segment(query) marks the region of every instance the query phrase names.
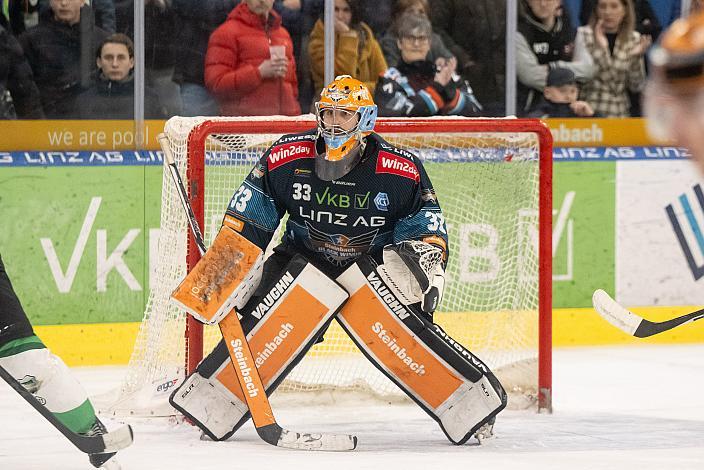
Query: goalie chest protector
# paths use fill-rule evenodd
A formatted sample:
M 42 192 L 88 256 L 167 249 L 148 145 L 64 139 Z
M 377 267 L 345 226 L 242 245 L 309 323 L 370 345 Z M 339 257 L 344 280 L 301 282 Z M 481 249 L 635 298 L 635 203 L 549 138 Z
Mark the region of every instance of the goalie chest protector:
M 272 232 L 285 212 L 289 215 L 282 241 L 319 265 L 331 267 L 327 274 L 337 276 L 350 264 L 364 254 L 376 255 L 386 245 L 394 241 L 394 237 L 416 238 L 435 235 L 446 239 L 445 229 L 439 206 L 429 179 L 419 159 L 409 152 L 392 146 L 375 133 L 369 134 L 362 158 L 356 167 L 339 180 L 325 181 L 318 178 L 315 172 L 315 159 L 322 141 L 316 142 L 316 131 L 284 136 L 265 153 L 237 192 L 228 209 L 228 215 L 249 223 L 242 233 L 252 240 L 261 240 L 260 246 L 269 240 L 254 232 L 260 227 Z

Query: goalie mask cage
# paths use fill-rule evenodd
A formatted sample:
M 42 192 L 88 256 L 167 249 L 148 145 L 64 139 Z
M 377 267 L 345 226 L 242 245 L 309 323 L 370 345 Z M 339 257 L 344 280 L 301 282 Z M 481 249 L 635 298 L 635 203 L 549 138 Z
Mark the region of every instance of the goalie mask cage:
M 436 119 L 378 119 L 375 131 L 392 143 L 413 152 L 421 158 L 432 182 L 446 218 L 451 243 L 445 295 L 434 317 L 447 333 L 485 361 L 494 371 L 509 393 L 509 407 L 551 409 L 551 303 L 552 139 L 548 128 L 538 120 L 440 118 Z M 200 256 L 168 169 L 164 168 L 157 267 L 152 270 L 150 295 L 124 381 L 113 404 L 105 410 L 119 415 L 152 416 L 175 414 L 167 400 L 169 395 L 220 339 L 218 328 L 204 327 L 169 302 L 169 295 Z M 164 129 L 208 245 L 217 232 L 230 198 L 265 150 L 279 136 L 315 128 L 315 121 L 309 115 L 296 118 L 273 117 L 259 118 L 171 118 Z M 313 396 L 315 390 L 360 391 L 389 400 L 403 393 L 365 359 L 334 321 L 323 343 L 314 346 L 276 391 L 305 391 Z M 279 239 L 278 232 L 269 248 Z

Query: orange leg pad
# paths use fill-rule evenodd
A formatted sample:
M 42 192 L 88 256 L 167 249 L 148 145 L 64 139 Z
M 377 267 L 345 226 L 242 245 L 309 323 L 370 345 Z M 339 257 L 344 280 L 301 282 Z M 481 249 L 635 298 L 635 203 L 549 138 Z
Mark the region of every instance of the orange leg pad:
M 363 353 L 383 373 L 393 381 L 439 423 L 450 440 L 455 443 L 463 443 L 480 427 L 506 406 L 506 396 L 502 387 L 486 365 L 458 343 L 444 333 L 441 328 L 426 320 L 411 306 L 405 306 L 400 302 L 377 274 L 376 265 L 370 257 L 364 257 L 344 272 L 338 280 L 350 294 L 350 298 L 338 315 L 338 320 Z
M 242 311 L 242 322 L 255 363 L 267 393 L 271 393 L 279 383 L 315 342 L 323 328 L 327 326 L 348 296 L 344 289 L 300 256 L 295 256 L 275 279 L 264 290 L 264 295 L 252 298 Z M 172 394 L 171 404 L 191 419 L 212 438 L 218 440 L 226 439 L 248 419 L 244 398 L 225 344 L 221 342 L 201 364 L 197 372 L 193 374 Z M 194 382 L 204 390 L 203 400 L 189 388 Z

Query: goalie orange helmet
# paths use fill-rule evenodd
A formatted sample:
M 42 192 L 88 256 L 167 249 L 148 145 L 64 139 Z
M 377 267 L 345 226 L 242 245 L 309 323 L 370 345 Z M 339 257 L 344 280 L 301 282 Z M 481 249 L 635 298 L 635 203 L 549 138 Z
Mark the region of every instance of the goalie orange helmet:
M 316 115 L 319 135 L 323 137 L 325 144 L 325 153 L 318 155 L 316 162 L 316 173 L 321 179 L 328 180 L 337 179 L 346 174 L 354 167 L 361 157 L 364 146 L 364 138 L 372 132 L 377 116 L 377 107 L 374 103 L 371 93 L 364 84 L 348 75 L 341 75 L 323 89 L 319 101 L 315 103 Z

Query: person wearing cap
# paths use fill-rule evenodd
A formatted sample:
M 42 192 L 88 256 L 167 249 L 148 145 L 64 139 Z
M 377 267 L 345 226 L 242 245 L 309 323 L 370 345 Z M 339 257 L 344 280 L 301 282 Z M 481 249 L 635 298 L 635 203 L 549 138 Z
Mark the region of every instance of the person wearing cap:
M 579 91 L 575 74 L 570 70 L 565 68 L 557 67 L 550 70 L 547 75 L 546 86 L 543 91 L 543 97 L 539 102 L 535 110 L 528 115 L 531 117 L 543 118 L 554 117 L 560 118 L 581 117 L 595 117 L 594 109 L 586 102 L 577 99 Z
M 653 137 L 660 139 L 671 139 L 690 150 L 693 160 L 701 174 L 704 175 L 704 12 L 700 12 L 678 20 L 667 29 L 649 55 L 650 75 L 645 91 L 645 111 L 649 131 Z
M 563 16 L 560 0 L 521 0 L 519 4 L 520 12 L 516 42 L 517 103 L 516 112 L 521 116 L 529 114 L 536 109 L 545 86 L 548 73 L 554 66 L 571 70 L 579 81 L 583 83 L 591 79 L 595 70 L 593 61 L 584 44 L 575 44 L 575 31 L 570 25 L 569 19 Z

